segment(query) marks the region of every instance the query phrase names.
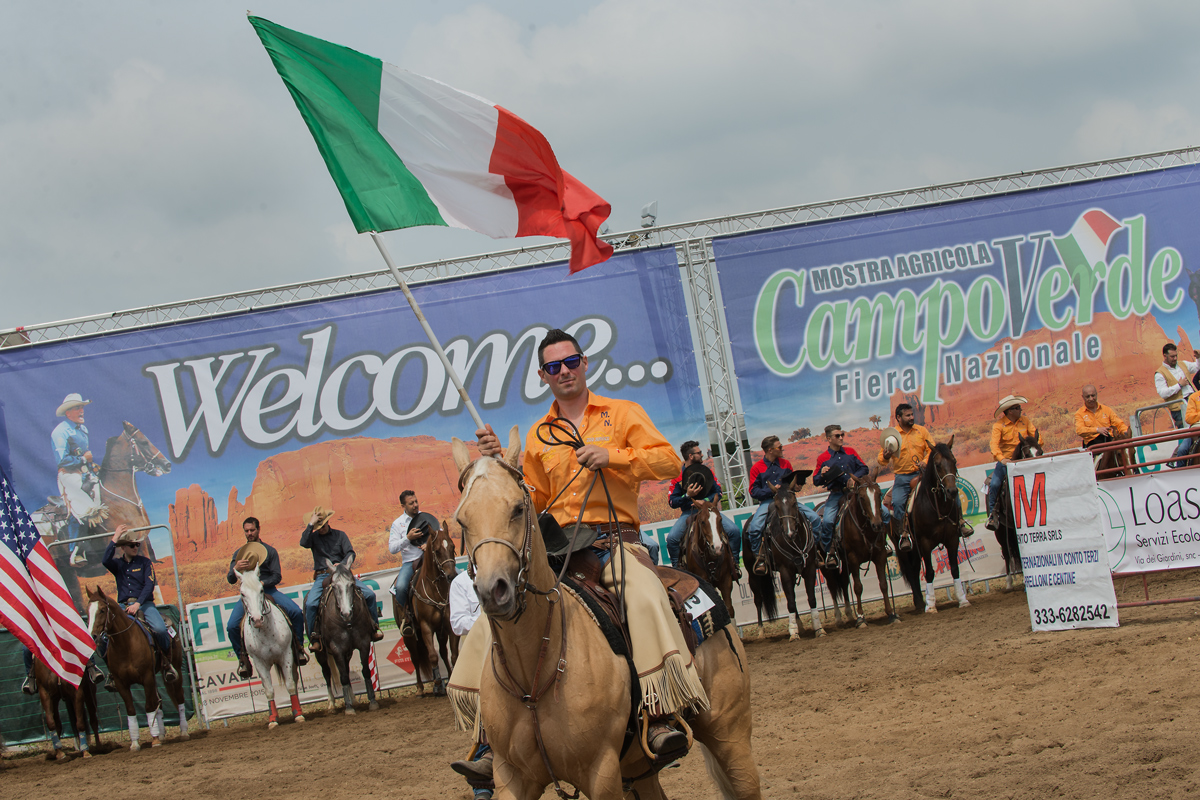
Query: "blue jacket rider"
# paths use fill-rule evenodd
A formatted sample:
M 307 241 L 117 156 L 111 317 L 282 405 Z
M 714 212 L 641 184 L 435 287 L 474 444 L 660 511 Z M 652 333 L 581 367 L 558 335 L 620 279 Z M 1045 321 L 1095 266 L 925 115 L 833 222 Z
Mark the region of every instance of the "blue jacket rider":
M 135 617 L 139 610 L 152 633 L 158 648 L 163 654 L 164 667 L 163 676 L 166 682 L 178 681 L 179 676 L 170 660 L 171 637 L 168 633 L 164 619 L 152 600 L 155 586 L 152 563 L 148 558 L 139 554 L 140 540 L 124 526 L 119 526 L 105 550 L 101 564 L 115 576 L 117 585 L 117 600 L 131 617 Z

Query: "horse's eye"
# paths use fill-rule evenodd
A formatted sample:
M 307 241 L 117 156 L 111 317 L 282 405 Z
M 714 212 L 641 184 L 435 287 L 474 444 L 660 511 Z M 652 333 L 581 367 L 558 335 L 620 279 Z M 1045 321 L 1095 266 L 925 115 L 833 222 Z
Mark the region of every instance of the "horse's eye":
M 513 509 L 510 516 L 510 520 L 515 520 L 520 517 L 523 513 L 523 505 L 516 505 Z

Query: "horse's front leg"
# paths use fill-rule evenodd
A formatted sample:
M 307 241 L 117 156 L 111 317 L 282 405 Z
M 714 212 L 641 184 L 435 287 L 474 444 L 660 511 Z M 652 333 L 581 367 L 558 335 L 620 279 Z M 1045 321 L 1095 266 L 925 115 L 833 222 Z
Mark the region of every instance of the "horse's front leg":
M 847 558 L 848 564 L 850 565 L 853 578 L 853 583 L 856 596 L 856 620 L 855 624 L 856 628 L 862 628 L 866 626 L 865 617 L 862 602 L 863 586 L 859 569 L 859 565 L 852 562 Z
M 53 755 L 56 760 L 64 760 L 68 758 L 62 748 L 61 740 L 62 730 L 62 725 L 57 698 L 51 696 L 48 691 L 39 686 L 40 699 L 43 709 L 43 714 L 49 735 Z
M 804 567 L 803 578 L 806 595 L 810 611 L 810 617 L 814 631 L 814 638 L 821 638 L 826 636 L 822 623 L 820 610 L 817 603 L 815 590 L 816 580 L 816 566 L 811 560 L 807 560 Z M 794 597 L 793 595 L 793 613 L 791 617 L 795 618 Z
M 960 571 L 958 555 L 959 547 L 959 541 L 956 537 L 946 546 L 952 575 L 954 581 L 955 593 L 959 607 L 968 607 L 971 605 L 968 597 L 969 592 L 966 583 L 960 576 Z
M 372 682 L 370 666 L 370 656 L 372 645 L 368 640 L 359 650 L 362 675 L 364 679 L 365 687 L 369 702 L 368 707 L 369 710 L 378 710 L 379 706 L 375 696 L 374 688 Z M 350 684 L 346 683 L 347 689 Z
M 900 622 L 899 616 L 896 612 L 888 581 L 888 566 L 886 553 L 878 553 L 873 560 L 881 593 L 883 597 L 888 623 L 892 624 Z
M 925 609 L 926 613 L 937 613 L 936 602 L 936 592 L 934 588 L 935 572 L 932 561 L 932 547 L 927 549 L 922 546 L 922 554 L 925 570 Z
M 117 691 L 125 706 L 128 730 L 130 738 L 130 751 L 135 752 L 140 751 L 139 731 L 140 727 L 138 723 L 131 689 L 125 681 L 119 674 L 116 678 Z
M 446 692 L 440 675 L 439 660 L 439 644 L 435 629 L 432 624 L 432 620 L 427 618 L 420 621 L 418 633 L 422 638 L 429 657 L 430 678 L 432 683 L 434 696 L 443 696 Z

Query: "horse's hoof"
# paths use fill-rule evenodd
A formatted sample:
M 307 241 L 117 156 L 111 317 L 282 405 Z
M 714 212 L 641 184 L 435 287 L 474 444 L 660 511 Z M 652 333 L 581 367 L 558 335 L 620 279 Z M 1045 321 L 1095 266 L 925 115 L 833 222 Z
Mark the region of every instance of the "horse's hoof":
M 186 733 L 182 733 L 179 737 L 179 741 L 189 741 L 190 739 L 190 734 Z
M 901 622 L 901 618 L 897 614 L 893 614 L 888 617 L 888 624 L 898 624 Z
M 54 756 L 55 760 L 62 761 L 67 759 L 66 753 L 59 749 Z
M 88 758 L 92 758 L 93 757 L 91 752 L 89 751 L 85 751 L 82 753 L 82 757 L 86 759 Z
M 937 610 L 936 606 L 930 605 L 925 608 L 925 613 L 930 614 L 936 614 Z
M 959 601 L 958 606 L 961 608 L 970 607 L 971 603 L 965 597 L 963 600 Z
M 356 713 L 355 709 L 352 707 L 347 707 L 345 711 L 345 715 L 355 715 Z
M 140 743 L 136 742 L 132 742 L 130 746 L 131 752 L 136 752 L 140 751 L 141 747 Z
M 824 638 L 827 634 L 823 628 L 818 628 L 815 632 L 815 638 Z
M 268 729 L 271 730 L 277 728 L 279 724 L 277 721 L 270 721 L 268 724 Z
M 302 715 L 298 715 L 294 717 L 294 722 L 298 723 L 302 723 L 305 722 L 305 717 Z
M 855 627 L 860 629 L 866 627 L 867 623 L 863 617 L 859 617 L 856 622 Z
M 789 641 L 796 641 L 800 639 L 800 637 L 798 633 L 792 633 L 789 637 Z
M 369 704 L 368 709 L 373 711 L 379 709 L 379 704 L 375 701 L 371 701 Z
M 153 748 L 162 746 L 162 741 L 157 738 L 153 738 L 151 743 L 151 747 Z

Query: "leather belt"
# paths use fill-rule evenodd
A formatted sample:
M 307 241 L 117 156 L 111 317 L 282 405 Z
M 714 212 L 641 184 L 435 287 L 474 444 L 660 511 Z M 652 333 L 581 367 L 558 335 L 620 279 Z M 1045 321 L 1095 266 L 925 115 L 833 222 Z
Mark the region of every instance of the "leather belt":
M 321 576 L 329 573 L 329 568 L 323 568 L 321 569 L 315 569 L 313 573 L 313 581 L 317 580 Z
M 618 534 L 622 541 L 631 544 L 642 544 L 640 527 L 629 523 L 618 523 L 588 524 L 598 532 L 597 544 L 606 540 L 614 534 Z

